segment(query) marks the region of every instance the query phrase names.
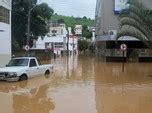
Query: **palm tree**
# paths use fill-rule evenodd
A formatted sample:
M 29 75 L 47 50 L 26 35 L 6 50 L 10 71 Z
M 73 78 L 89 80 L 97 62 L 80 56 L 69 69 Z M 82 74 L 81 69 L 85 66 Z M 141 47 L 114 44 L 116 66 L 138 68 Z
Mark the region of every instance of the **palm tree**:
M 121 37 L 125 36 L 129 36 L 134 37 L 142 41 L 147 45 L 149 46 L 151 41 L 152 41 L 152 11 L 151 11 L 147 8 L 140 2 L 137 1 L 139 0 L 129 0 L 128 5 L 129 3 L 129 13 L 127 14 L 122 14 L 119 16 L 120 24 L 120 29 L 121 29 L 119 33 L 117 35 L 117 40 Z

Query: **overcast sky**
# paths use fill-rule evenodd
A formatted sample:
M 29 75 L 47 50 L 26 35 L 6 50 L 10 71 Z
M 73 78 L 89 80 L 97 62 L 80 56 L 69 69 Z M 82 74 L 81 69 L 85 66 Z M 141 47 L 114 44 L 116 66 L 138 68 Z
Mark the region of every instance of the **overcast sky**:
M 41 0 L 41 1 L 46 3 L 49 4 L 49 5 L 53 10 L 54 8 L 54 12 L 58 14 L 68 16 L 81 17 L 86 16 L 88 18 L 94 19 L 95 15 L 95 12 L 96 0 Z

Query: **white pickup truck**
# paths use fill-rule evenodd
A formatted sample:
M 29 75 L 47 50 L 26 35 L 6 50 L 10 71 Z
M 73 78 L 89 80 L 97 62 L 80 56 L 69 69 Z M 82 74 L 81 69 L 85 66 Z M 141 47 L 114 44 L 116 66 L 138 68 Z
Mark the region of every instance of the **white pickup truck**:
M 50 74 L 53 70 L 53 66 L 52 64 L 42 65 L 40 63 L 37 59 L 38 58 L 32 57 L 16 57 L 18 58 L 14 58 L 5 66 L 7 67 L 0 68 L 0 80 L 11 81 L 20 81 L 27 80 L 29 78 L 36 77 L 34 76 L 43 75 L 41 74 L 45 75 Z

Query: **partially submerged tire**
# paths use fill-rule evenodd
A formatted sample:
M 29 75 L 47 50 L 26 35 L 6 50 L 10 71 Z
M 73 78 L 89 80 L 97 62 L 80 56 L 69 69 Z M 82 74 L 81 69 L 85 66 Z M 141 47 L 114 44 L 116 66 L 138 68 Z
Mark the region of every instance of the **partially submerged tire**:
M 50 78 L 50 71 L 48 69 L 45 73 L 45 78 L 48 78 L 46 79 Z
M 25 75 L 21 75 L 19 81 L 23 81 L 28 79 L 27 76 L 28 75 L 23 74 Z
M 50 73 L 50 71 L 48 70 L 46 70 L 45 75 L 49 75 Z

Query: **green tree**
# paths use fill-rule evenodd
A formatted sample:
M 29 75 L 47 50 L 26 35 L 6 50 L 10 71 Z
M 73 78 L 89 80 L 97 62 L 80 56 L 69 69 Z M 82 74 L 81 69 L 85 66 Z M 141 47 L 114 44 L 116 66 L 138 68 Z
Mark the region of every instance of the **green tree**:
M 57 20 L 63 19 L 66 25 L 66 26 L 74 28 L 76 24 L 77 25 L 83 25 L 90 26 L 94 26 L 94 20 L 88 19 L 89 18 L 83 19 L 85 18 L 79 18 L 71 16 L 72 17 L 67 16 L 57 15 L 54 14 L 51 18 L 51 20 L 55 21 L 59 21 Z
M 31 22 L 31 35 L 34 36 L 45 36 L 49 31 L 49 26 L 48 21 L 50 20 L 53 13 L 54 12 L 53 9 L 49 7 L 46 3 L 41 3 L 43 4 L 38 5 L 32 10 L 32 14 L 30 15 L 32 15 Z
M 65 23 L 64 19 L 61 18 L 57 20 L 59 24 L 60 23 Z
M 87 19 L 86 15 L 85 17 L 84 15 L 83 19 Z
M 13 42 L 12 46 L 14 47 L 12 47 L 14 51 L 18 49 L 22 49 L 23 45 L 26 45 L 27 33 L 27 27 L 28 13 L 31 8 L 33 8 L 33 10 L 31 12 L 31 21 L 30 26 L 31 24 L 30 31 L 30 35 L 31 41 L 33 38 L 37 38 L 39 36 L 44 36 L 47 32 L 48 34 L 49 29 L 48 22 L 50 19 L 53 13 L 54 12 L 52 8 L 51 8 L 46 4 L 44 3 L 37 5 L 37 0 L 12 0 L 12 44 Z
M 92 35 L 92 32 L 88 30 L 88 26 L 87 25 L 83 25 L 82 28 L 82 37 L 86 37 L 86 39 L 91 39 Z
M 86 51 L 84 50 L 88 49 L 88 42 L 85 40 L 78 40 L 78 47 L 79 51 Z
M 117 35 L 117 39 L 123 36 L 129 36 L 134 37 L 142 41 L 146 44 L 149 45 L 148 41 L 149 42 L 152 41 L 152 11 L 151 11 L 147 8 L 140 2 L 137 0 L 129 0 L 128 5 L 129 3 L 129 13 L 123 13 L 119 16 L 120 20 L 120 26 L 121 30 Z

